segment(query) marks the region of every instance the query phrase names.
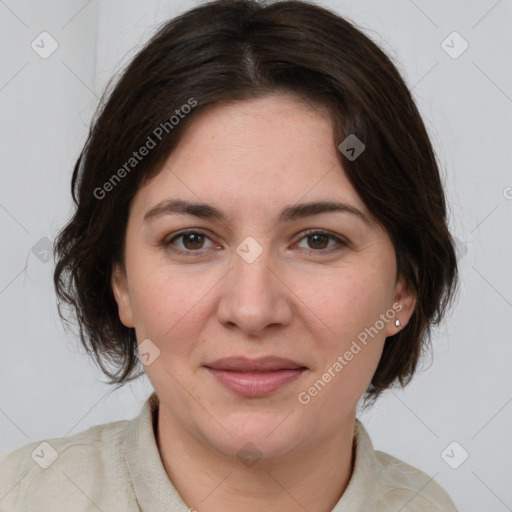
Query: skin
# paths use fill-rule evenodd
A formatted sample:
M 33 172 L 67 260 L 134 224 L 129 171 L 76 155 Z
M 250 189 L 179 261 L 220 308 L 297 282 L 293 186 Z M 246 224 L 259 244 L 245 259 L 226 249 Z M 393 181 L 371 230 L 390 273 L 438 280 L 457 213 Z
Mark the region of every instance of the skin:
M 112 284 L 122 324 L 136 329 L 138 343 L 148 338 L 161 353 L 145 370 L 159 398 L 157 442 L 168 476 L 188 506 L 201 510 L 290 511 L 303 510 L 323 512 L 331 510 L 345 490 L 353 469 L 353 435 L 357 401 L 367 388 L 378 364 L 386 337 L 399 331 L 390 320 L 306 406 L 298 402 L 298 394 L 308 390 L 349 348 L 358 335 L 399 302 L 402 309 L 395 315 L 404 327 L 414 310 L 415 298 L 397 279 L 395 251 L 387 233 L 374 220 L 342 170 L 327 112 L 289 94 L 273 94 L 257 99 L 212 107 L 197 116 L 159 173 L 139 189 L 131 204 L 126 236 L 124 268 L 116 264 Z M 226 356 L 256 357 L 274 355 L 291 359 L 308 368 L 299 378 L 265 397 L 243 397 L 222 386 L 203 365 Z M 227 222 L 181 214 L 160 215 L 144 223 L 145 212 L 168 198 L 210 203 L 226 212 Z M 284 207 L 314 200 L 335 200 L 345 202 L 368 216 L 368 223 L 351 213 L 330 212 L 278 224 L 277 217 Z M 235 251 L 247 236 L 255 238 L 263 252 L 250 264 Z M 241 463 L 236 453 L 250 441 L 262 456 L 251 468 Z M 347 242 L 342 246 L 334 238 L 305 235 L 307 229 L 325 230 Z M 181 229 L 196 228 L 206 237 L 181 236 L 166 245 Z M 188 252 L 178 255 L 173 248 Z

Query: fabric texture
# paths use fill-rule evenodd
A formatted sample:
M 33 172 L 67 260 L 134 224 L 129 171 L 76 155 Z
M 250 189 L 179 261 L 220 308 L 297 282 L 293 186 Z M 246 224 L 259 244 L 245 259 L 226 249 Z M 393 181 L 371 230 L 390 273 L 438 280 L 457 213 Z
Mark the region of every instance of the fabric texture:
M 98 425 L 68 437 L 33 442 L 0 457 L 0 512 L 176 512 L 189 512 L 193 509 L 185 504 L 167 476 L 158 448 L 155 435 L 159 400 L 154 391 L 146 401 L 139 416 L 133 419 Z M 381 512 L 457 512 L 453 503 L 445 491 L 428 475 L 392 456 L 375 450 L 367 432 L 360 421 L 356 418 L 354 435 L 355 457 L 353 472 L 347 487 L 332 512 L 376 511 Z

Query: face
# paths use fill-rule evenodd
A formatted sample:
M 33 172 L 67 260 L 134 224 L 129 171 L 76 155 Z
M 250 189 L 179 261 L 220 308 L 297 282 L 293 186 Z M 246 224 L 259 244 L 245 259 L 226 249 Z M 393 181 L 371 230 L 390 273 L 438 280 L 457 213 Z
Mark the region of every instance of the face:
M 413 311 L 414 299 L 396 278 L 395 251 L 388 235 L 374 220 L 346 176 L 340 162 L 328 113 L 289 95 L 272 95 L 257 99 L 214 107 L 195 118 L 181 141 L 157 175 L 140 188 L 132 201 L 126 234 L 125 271 L 116 266 L 112 283 L 122 323 L 134 328 L 147 364 L 145 370 L 159 398 L 162 418 L 178 432 L 184 432 L 226 455 L 233 455 L 249 441 L 265 456 L 283 455 L 301 447 L 313 446 L 353 420 L 357 402 L 368 386 L 378 364 L 386 337 L 396 333 L 395 320 L 399 318 L 403 329 Z M 320 202 L 340 203 L 337 209 L 307 208 L 302 205 Z M 209 204 L 212 208 L 187 208 L 171 203 L 175 201 Z

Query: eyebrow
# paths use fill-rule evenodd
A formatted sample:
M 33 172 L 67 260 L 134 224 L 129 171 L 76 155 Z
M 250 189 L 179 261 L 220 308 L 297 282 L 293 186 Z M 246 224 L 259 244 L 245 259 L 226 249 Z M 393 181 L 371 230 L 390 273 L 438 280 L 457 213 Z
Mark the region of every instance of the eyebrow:
M 143 222 L 148 222 L 158 217 L 165 215 L 179 214 L 190 215 L 205 219 L 210 219 L 217 220 L 221 222 L 227 222 L 227 216 L 224 212 L 213 205 L 205 203 L 197 203 L 176 199 L 169 199 L 159 203 L 147 211 L 144 216 Z M 280 214 L 278 220 L 279 224 L 311 216 L 334 212 L 351 214 L 368 224 L 372 223 L 368 216 L 358 209 L 353 206 L 342 202 L 325 200 L 305 203 L 301 203 L 284 208 Z

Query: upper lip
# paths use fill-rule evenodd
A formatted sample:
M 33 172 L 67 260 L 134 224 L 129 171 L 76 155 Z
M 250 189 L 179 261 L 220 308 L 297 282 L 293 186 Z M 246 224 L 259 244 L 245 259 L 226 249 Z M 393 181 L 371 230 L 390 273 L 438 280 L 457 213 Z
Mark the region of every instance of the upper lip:
M 273 356 L 267 356 L 254 359 L 250 359 L 245 357 L 232 357 L 222 358 L 210 363 L 205 364 L 206 367 L 218 370 L 241 372 L 263 372 L 276 371 L 286 369 L 301 369 L 306 367 L 292 360 Z

